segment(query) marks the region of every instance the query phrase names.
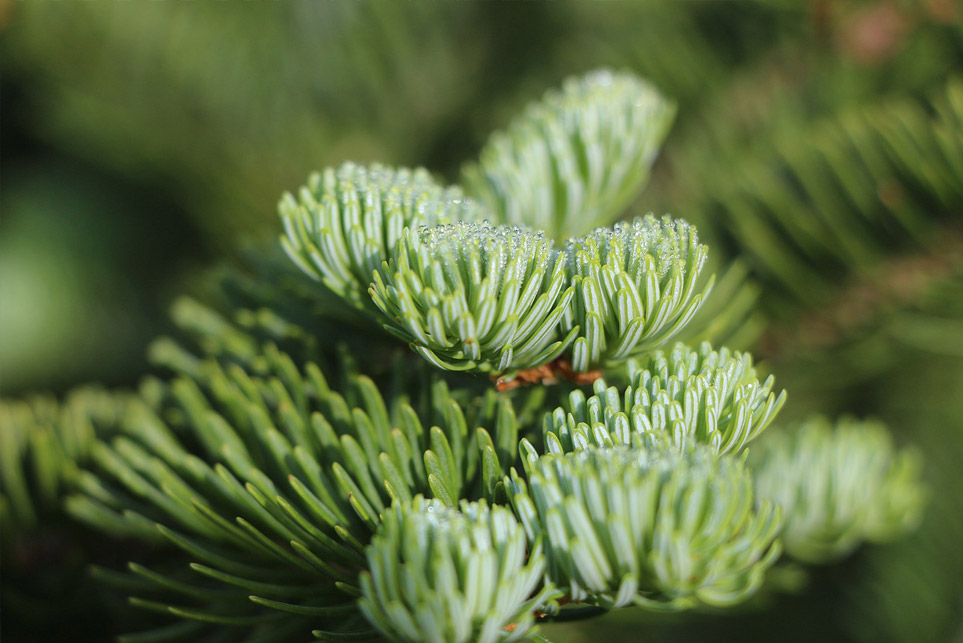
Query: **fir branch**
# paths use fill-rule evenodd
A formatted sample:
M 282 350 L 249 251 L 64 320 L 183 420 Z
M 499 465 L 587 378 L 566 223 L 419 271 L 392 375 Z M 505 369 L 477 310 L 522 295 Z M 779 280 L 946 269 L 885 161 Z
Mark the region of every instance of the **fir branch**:
M 864 541 L 880 542 L 890 540 L 912 529 L 920 519 L 926 495 L 920 480 L 921 459 L 914 450 L 897 451 L 887 431 L 880 423 L 844 418 L 833 424 L 824 418 L 816 417 L 789 431 L 775 431 L 748 455 L 756 484 L 757 494 L 761 501 L 776 503 L 783 508 L 784 519 L 781 534 L 788 556 L 810 563 L 823 563 L 843 557 Z
M 596 231 L 620 217 L 644 184 L 675 109 L 654 88 L 627 73 L 597 72 L 565 82 L 493 139 L 461 176 L 477 203 L 434 182 L 427 171 L 347 164 L 311 177 L 304 189 L 281 200 L 285 252 L 321 289 L 261 274 L 263 286 L 243 293 L 249 300 L 223 315 L 187 299 L 175 305 L 174 317 L 200 351 L 163 339 L 152 347 L 153 360 L 175 371 L 171 381 L 148 379 L 138 400 L 68 401 L 62 406 L 0 404 L 0 525 L 28 534 L 68 488 L 67 512 L 108 535 L 168 545 L 166 561 L 95 574 L 132 595 L 132 604 L 179 621 L 124 640 L 287 641 L 310 632 L 318 639 L 503 640 L 534 638 L 534 619 L 582 617 L 629 603 L 653 610 L 732 605 L 752 594 L 779 552 L 779 513 L 791 556 L 819 562 L 841 556 L 863 541 L 895 538 L 917 522 L 925 496 L 914 451 L 897 451 L 883 429 L 870 422 L 813 420 L 792 435 L 777 435 L 749 455 L 756 483 L 738 454 L 773 421 L 786 397 L 756 375 L 749 355 L 703 346 L 651 353 L 683 330 L 689 338 L 757 325 L 729 321 L 754 304 L 753 285 L 726 284 L 738 305 L 699 309 L 712 284 L 699 286 L 707 252 L 688 223 L 650 217 Z M 858 317 L 902 311 L 887 331 L 920 342 L 920 325 L 932 346 L 950 347 L 960 318 L 958 239 L 943 247 L 931 239 L 961 206 L 963 87 L 956 78 L 926 106 L 899 99 L 783 129 L 760 157 L 711 156 L 712 173 L 698 163 L 680 164 L 680 184 L 704 188 L 698 205 L 744 246 L 757 273 L 803 303 L 821 306 L 846 272 L 877 272 L 884 282 L 843 292 L 848 301 L 822 313 L 832 343 L 860 328 Z M 348 57 L 370 73 L 323 74 L 319 93 L 338 97 L 336 112 L 347 118 L 361 105 L 369 122 L 389 119 L 407 142 L 428 141 L 394 100 L 374 100 L 377 93 L 425 102 L 422 80 L 454 76 L 446 64 L 403 65 L 412 75 L 392 73 L 417 50 L 435 10 L 410 11 L 371 9 L 392 55 L 352 37 Z M 455 376 L 390 358 L 358 318 L 384 319 L 392 330 L 437 368 L 488 373 L 506 387 L 525 379 L 541 384 L 514 398 L 475 386 L 459 390 Z M 551 413 L 545 384 L 562 375 L 580 385 L 621 364 Z M 221 197 L 237 202 L 273 181 L 259 161 L 247 181 L 222 181 Z M 942 290 L 947 320 L 909 317 L 930 286 Z M 880 264 L 883 254 L 915 245 L 946 262 Z M 712 61 L 680 81 L 692 95 L 701 84 L 723 66 Z M 100 34 L 133 41 L 152 32 L 144 20 Z M 369 8 L 338 7 L 317 13 L 349 26 Z M 317 143 L 312 106 L 290 132 Z M 665 75 L 686 59 L 670 48 L 652 58 Z M 521 430 L 543 416 L 544 456 Z M 559 611 L 553 582 L 586 605 Z M 201 94 L 225 106 L 223 83 L 200 82 Z M 695 34 L 713 12 L 675 14 Z M 178 138 L 154 126 L 149 137 L 163 150 Z M 239 112 L 220 123 L 235 142 Z M 895 281 L 908 266 L 921 278 L 906 285 Z M 259 9 L 243 23 L 263 28 Z M 512 468 L 520 453 L 527 480 Z M 909 31 L 886 43 L 887 56 Z M 352 343 L 331 356 L 335 339 Z M 878 15 L 910 16 L 885 6 Z M 333 313 L 335 299 L 354 311 Z
M 368 167 L 347 163 L 338 168 L 312 175 L 297 197 L 287 194 L 280 200 L 279 210 L 286 233 L 280 240 L 287 254 L 303 271 L 359 309 L 371 306 L 366 294 L 372 274 L 390 254 L 406 228 L 437 224 L 465 218 L 483 218 L 457 188 L 444 188 L 437 184 L 425 169 L 398 169 L 377 165 Z
M 59 512 L 63 495 L 73 488 L 79 468 L 87 462 L 98 439 L 106 439 L 115 432 L 120 417 L 129 401 L 126 394 L 112 393 L 97 387 L 89 386 L 74 390 L 60 403 L 49 397 L 36 396 L 25 400 L 5 400 L 0 403 L 0 484 L 0 526 L 5 546 L 12 539 L 26 538 L 44 520 Z
M 440 380 L 424 377 L 409 378 L 404 389 L 382 394 L 370 379 L 347 370 L 346 389 L 339 392 L 314 362 L 298 363 L 270 343 L 258 345 L 251 360 L 193 359 L 189 370 L 168 384 L 154 381 L 153 404 L 133 403 L 117 439 L 94 446 L 93 467 L 97 473 L 68 506 L 77 519 L 110 533 L 157 541 L 158 536 L 184 551 L 191 568 L 135 572 L 153 583 L 152 598 L 139 603 L 179 617 L 213 623 L 235 624 L 252 640 L 276 624 L 296 620 L 305 631 L 364 632 L 366 627 L 353 606 L 366 544 L 381 522 L 381 516 L 394 500 L 408 502 L 416 494 L 431 494 L 454 506 L 460 498 L 498 498 L 505 469 L 513 462 L 518 426 L 509 400 L 489 394 L 463 408 Z M 221 336 L 245 337 L 240 328 L 219 326 Z M 349 606 L 352 617 L 339 627 L 338 606 Z M 236 345 L 250 346 L 253 339 L 248 336 Z
M 495 133 L 480 154 L 478 163 L 465 164 L 462 173 L 463 181 L 469 192 L 494 213 L 500 223 L 533 226 L 560 241 L 617 220 L 647 181 L 650 167 L 674 117 L 674 106 L 647 83 L 630 74 L 599 70 L 580 77 L 566 80 L 561 90 L 548 91 L 542 101 L 530 104 L 522 116 L 512 122 L 505 131 Z
M 678 343 L 670 353 L 659 351 L 646 360 L 628 363 L 628 384 L 623 388 L 610 387 L 601 378 L 593 384 L 594 394 L 588 397 L 580 390 L 572 391 L 567 404 L 544 416 L 543 436 L 546 451 L 557 454 L 589 448 L 622 445 L 653 448 L 670 446 L 681 451 L 696 443 L 707 445 L 716 453 L 738 453 L 770 424 L 785 402 L 786 393 L 773 394 L 774 379 L 771 375 L 763 383 L 757 377 L 750 355 L 722 348 L 716 352 L 705 342 L 697 351 Z M 537 455 L 532 445 L 523 439 L 523 454 L 530 463 Z
M 572 349 L 572 364 L 575 371 L 587 371 L 593 366 L 622 361 L 650 350 L 667 340 L 691 319 L 712 285 L 711 280 L 698 295 L 696 285 L 707 256 L 707 247 L 699 244 L 696 230 L 684 222 L 666 217 L 660 221 L 650 215 L 630 222 L 617 224 L 611 229 L 598 229 L 589 235 L 569 241 L 566 251 L 576 297 L 564 322 L 566 329 L 577 325 L 580 331 Z
M 552 586 L 541 584 L 545 560 L 539 543 L 528 552 L 525 531 L 507 508 L 463 501 L 457 510 L 417 496 L 411 504 L 396 504 L 385 514 L 382 526 L 367 549 L 368 569 L 361 577 L 362 593 L 360 608 L 374 625 L 393 641 L 455 643 L 529 640 L 535 633 L 535 613 L 559 593 Z
M 562 253 L 541 233 L 514 227 L 462 222 L 410 231 L 403 234 L 390 259 L 375 275 L 369 295 L 390 322 L 384 326 L 434 365 L 445 370 L 468 370 L 512 377 L 517 371 L 538 368 L 558 358 L 571 344 L 572 350 L 565 357 L 570 370 L 580 374 L 605 364 L 623 361 L 663 343 L 693 317 L 712 282 L 697 294 L 696 284 L 706 257 L 706 247 L 698 244 L 695 230 L 683 222 L 649 216 L 570 241 Z
M 542 233 L 481 223 L 460 223 L 428 228 L 403 234 L 390 261 L 376 274 L 369 294 L 390 321 L 386 328 L 409 343 L 423 358 L 443 369 L 503 373 L 541 365 L 556 358 L 574 338 L 574 329 L 564 334 L 560 323 L 574 291 L 569 286 L 565 260 Z
M 757 591 L 766 569 L 775 561 L 781 548 L 774 541 L 779 523 L 779 510 L 768 504 L 753 510 L 751 477 L 740 461 L 720 456 L 701 446 L 684 452 L 625 448 L 589 449 L 563 455 L 545 455 L 532 461 L 524 460 L 528 477 L 527 484 L 513 469 L 508 486 L 514 508 L 531 539 L 544 539 L 548 564 L 547 577 L 569 592 L 569 598 L 610 608 L 632 604 L 653 610 L 684 609 L 700 604 L 732 605 Z
M 724 175 L 687 170 L 703 182 L 693 209 L 707 213 L 708 222 L 722 222 L 759 275 L 792 301 L 813 308 L 826 305 L 826 293 L 837 290 L 841 273 L 871 271 L 887 252 L 929 247 L 939 226 L 963 207 L 963 139 L 959 123 L 963 122 L 963 82 L 953 77 L 924 103 L 899 96 L 858 108 L 845 109 L 814 122 L 790 122 L 752 152 L 732 159 Z M 692 143 L 704 157 L 704 135 Z
M 3 606 L 3 630 L 5 640 L 56 640 L 73 637 L 101 640 L 114 633 L 110 623 L 131 618 L 86 573 L 86 566 L 93 560 L 115 557 L 128 546 L 114 541 L 106 552 L 102 546 L 112 532 L 93 532 L 73 522 L 64 508 L 65 500 L 87 482 L 82 467 L 88 464 L 99 440 L 107 439 L 118 431 L 119 419 L 132 396 L 125 392 L 112 392 L 89 384 L 69 392 L 62 401 L 49 396 L 34 395 L 23 399 L 0 399 L 0 587 L 0 602 Z M 89 615 L 97 614 L 99 618 L 92 622 Z

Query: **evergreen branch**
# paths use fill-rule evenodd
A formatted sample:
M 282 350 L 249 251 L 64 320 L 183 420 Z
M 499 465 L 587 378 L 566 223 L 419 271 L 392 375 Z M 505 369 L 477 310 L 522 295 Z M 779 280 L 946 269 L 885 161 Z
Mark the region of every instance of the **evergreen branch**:
M 103 483 L 87 487 L 69 504 L 74 517 L 105 531 L 142 539 L 150 522 L 168 542 L 185 551 L 192 567 L 167 573 L 142 573 L 162 598 L 139 601 L 178 617 L 212 623 L 233 623 L 254 640 L 268 623 L 296 621 L 308 632 L 311 626 L 342 633 L 366 631 L 354 606 L 344 628 L 340 609 L 359 592 L 357 573 L 365 567 L 364 548 L 390 504 L 433 492 L 455 505 L 460 498 L 495 498 L 501 487 L 497 484 L 516 457 L 506 446 L 517 442 L 517 422 L 509 400 L 490 391 L 468 408 L 458 403 L 443 382 L 424 375 L 408 379 L 406 387 L 383 396 L 372 380 L 342 365 L 347 388 L 338 392 L 315 362 L 297 362 L 270 343 L 259 345 L 250 335 L 210 313 L 198 310 L 194 314 L 222 338 L 235 337 L 236 341 L 214 345 L 239 347 L 225 359 L 192 357 L 190 370 L 168 384 L 154 381 L 153 404 L 131 403 L 118 438 L 95 446 L 92 466 Z M 173 591 L 180 599 L 163 598 Z
M 564 321 L 566 327 L 578 326 L 580 331 L 572 349 L 572 364 L 575 371 L 588 371 L 591 366 L 622 361 L 655 348 L 688 323 L 711 288 L 711 282 L 697 295 L 696 283 L 707 257 L 707 247 L 699 244 L 695 229 L 684 222 L 666 217 L 660 221 L 651 216 L 617 224 L 611 229 L 598 229 L 585 237 L 568 241 L 566 251 L 576 295 L 570 314 Z
M 757 378 L 750 355 L 724 349 L 715 352 L 704 342 L 697 351 L 678 343 L 671 353 L 657 352 L 645 361 L 628 363 L 629 384 L 622 389 L 607 386 L 605 380 L 596 380 L 593 395 L 587 398 L 581 390 L 572 391 L 567 404 L 546 415 L 543 421 L 544 444 L 548 452 L 558 454 L 595 447 L 623 445 L 651 448 L 670 446 L 679 452 L 696 443 L 707 445 L 715 453 L 738 453 L 770 424 L 784 404 L 786 393 L 773 394 L 774 379 L 771 375 L 763 383 Z M 522 440 L 526 466 L 537 456 L 533 446 Z
M 469 192 L 494 213 L 498 222 L 537 228 L 559 241 L 587 232 L 597 226 L 604 226 L 619 218 L 647 181 L 650 167 L 674 117 L 674 106 L 648 84 L 630 74 L 599 70 L 580 78 L 569 78 L 560 90 L 548 91 L 542 101 L 530 104 L 524 113 L 503 132 L 495 133 L 480 154 L 478 162 L 465 165 L 461 174 Z
M 754 593 L 781 549 L 774 541 L 779 524 L 779 510 L 768 503 L 753 509 L 751 476 L 739 460 L 718 456 L 706 447 L 698 446 L 685 452 L 626 448 L 588 449 L 562 455 L 546 455 L 526 463 L 529 475 L 527 484 L 513 469 L 508 485 L 510 498 L 530 539 L 544 539 L 548 578 L 569 592 L 570 599 L 612 608 L 632 604 L 653 610 L 684 609 L 700 604 L 731 605 Z
M 475 206 L 456 188 L 441 188 L 425 169 L 397 169 L 378 165 L 366 167 L 347 162 L 338 168 L 312 175 L 296 197 L 287 194 L 280 200 L 279 209 L 285 232 L 280 241 L 291 260 L 310 276 L 318 280 L 353 306 L 359 308 L 371 306 L 366 294 L 372 274 L 390 254 L 406 228 L 444 223 L 452 219 L 483 218 Z
M 5 639 L 56 639 L 72 636 L 100 639 L 112 633 L 106 623 L 124 616 L 117 603 L 110 601 L 96 582 L 85 574 L 85 567 L 90 561 L 106 555 L 100 546 L 116 529 L 94 534 L 69 520 L 69 495 L 90 482 L 81 468 L 89 464 L 98 441 L 118 433 L 119 418 L 133 396 L 88 385 L 69 392 L 62 401 L 46 395 L 0 400 L 0 579 L 0 604 L 4 605 L 3 628 Z M 124 543 L 113 543 L 112 553 L 129 547 Z M 89 622 L 90 614 L 99 614 L 103 622 Z
M 125 574 L 99 569 L 94 574 L 131 595 L 131 604 L 178 621 L 123 640 L 287 641 L 310 633 L 320 640 L 483 640 L 544 639 L 533 630 L 536 620 L 575 620 L 630 603 L 653 611 L 731 605 L 751 596 L 781 550 L 779 523 L 791 556 L 817 562 L 838 558 L 860 542 L 890 539 L 913 527 L 926 500 L 914 451 L 897 451 L 883 429 L 871 422 L 812 420 L 792 435 L 774 435 L 746 457 L 744 449 L 777 415 L 786 397 L 756 375 L 750 356 L 704 345 L 653 353 L 672 337 L 751 336 L 759 321 L 747 312 L 757 296 L 735 271 L 723 290 L 736 304 L 701 308 L 714 283 L 698 284 L 708 253 L 688 223 L 650 217 L 610 227 L 642 189 L 675 110 L 656 90 L 629 74 L 602 71 L 567 81 L 500 133 L 462 173 L 467 193 L 438 185 L 426 171 L 346 164 L 311 177 L 305 189 L 281 199 L 282 243 L 302 282 L 268 268 L 227 315 L 182 299 L 173 316 L 201 351 L 164 339 L 152 346 L 152 358 L 176 373 L 171 381 L 147 380 L 137 401 L 111 396 L 102 409 L 95 395 L 48 408 L 45 402 L 0 404 L 0 522 L 6 534 L 29 537 L 67 490 L 66 512 L 114 538 L 172 545 L 158 564 L 132 563 Z M 693 210 L 721 220 L 747 251 L 756 273 L 806 305 L 823 306 L 846 272 L 881 275 L 884 282 L 843 292 L 844 303 L 805 321 L 829 326 L 823 349 L 861 328 L 859 316 L 886 318 L 884 334 L 952 354 L 963 317 L 958 240 L 932 242 L 963 203 L 963 84 L 956 78 L 927 105 L 889 98 L 869 108 L 784 128 L 761 155 L 728 163 L 734 156 L 705 155 L 726 172 L 709 172 L 697 162 L 679 164 L 678 184 L 704 191 Z M 323 74 L 292 133 L 313 147 L 332 132 L 310 129 L 317 95 L 337 96 L 335 114 L 394 122 L 409 155 L 431 146 L 392 97 L 442 103 L 420 85 L 456 75 L 446 62 L 411 66 L 433 41 L 430 15 L 477 16 L 470 10 L 338 7 L 313 13 L 350 27 L 356 16 L 376 16 L 387 50 L 350 37 L 351 74 Z M 544 384 L 560 375 L 594 387 L 592 395 L 576 390 L 553 414 L 545 386 L 510 396 L 428 373 L 424 360 L 444 370 L 486 373 L 506 388 L 523 379 Z M 249 181 L 222 180 L 207 197 L 242 201 L 273 181 L 263 162 L 247 163 Z M 389 329 L 425 359 L 391 358 L 365 331 L 384 315 Z M 711 60 L 679 83 L 701 97 L 724 64 Z M 696 35 L 720 13 L 713 9 L 664 13 Z M 936 264 L 883 263 L 885 252 L 923 245 Z M 192 136 L 171 137 L 155 126 L 138 153 L 146 159 Z M 816 2 L 816 20 L 921 15 L 946 8 L 826 15 Z M 150 35 L 149 21 L 137 20 L 133 28 L 96 32 L 129 43 Z M 224 107 L 238 88 L 204 81 L 199 94 Z M 650 58 L 669 77 L 685 58 L 669 48 Z M 542 416 L 543 456 L 520 429 Z M 65 110 L 83 114 L 93 95 L 79 88 Z M 235 145 L 239 111 L 219 123 Z M 296 32 L 315 44 L 328 41 L 295 19 Z M 264 31 L 259 8 L 240 23 Z M 251 122 L 280 114 L 269 100 Z M 928 60 L 913 69 L 942 70 L 946 63 Z M 807 350 L 801 332 L 781 340 Z M 131 133 L 116 127 L 100 129 L 119 140 Z M 795 23 L 804 12 L 793 9 L 779 20 Z M 897 283 L 908 266 L 920 279 Z M 520 453 L 526 478 L 511 469 Z M 888 49 L 905 35 L 888 35 Z
M 568 285 L 565 260 L 542 233 L 481 223 L 459 223 L 404 233 L 391 259 L 376 275 L 370 293 L 374 302 L 390 321 L 386 328 L 405 340 L 428 361 L 443 369 L 503 373 L 537 366 L 556 358 L 572 340 L 573 331 L 563 334 L 560 323 L 574 291 Z
M 369 292 L 375 304 L 390 322 L 384 327 L 408 343 L 429 362 L 444 370 L 468 370 L 512 377 L 519 371 L 540 367 L 558 358 L 571 344 L 569 370 L 582 374 L 600 365 L 622 361 L 656 347 L 685 325 L 695 314 L 712 281 L 697 295 L 695 286 L 706 257 L 706 247 L 698 244 L 695 230 L 683 222 L 666 218 L 660 222 L 651 216 L 609 229 L 598 229 L 589 236 L 569 242 L 564 252 L 558 252 L 543 234 L 516 227 L 462 222 L 404 232 L 389 261 L 376 273 Z
M 443 191 L 425 172 L 347 165 L 312 177 L 297 201 L 287 194 L 279 206 L 286 233 L 281 242 L 293 262 L 353 306 L 363 308 L 371 304 L 362 295 L 365 282 L 374 305 L 389 319 L 385 327 L 438 368 L 512 376 L 555 360 L 575 341 L 567 367 L 579 374 L 645 352 L 664 342 L 693 317 L 712 282 L 697 295 L 696 284 L 706 258 L 706 248 L 698 243 L 695 229 L 680 221 L 647 217 L 569 241 L 562 254 L 541 233 L 478 222 L 487 214 L 453 188 Z M 597 72 L 532 106 L 527 117 L 514 125 L 505 141 L 542 130 L 547 139 L 526 140 L 516 155 L 496 137 L 483 163 L 510 163 L 500 169 L 510 181 L 521 180 L 521 191 L 508 202 L 533 215 L 530 221 L 561 236 L 576 212 L 585 227 L 615 219 L 644 179 L 673 111 L 652 89 L 628 75 Z M 546 218 L 525 205 L 524 195 L 538 194 L 539 176 L 527 177 L 522 170 L 539 171 L 529 158 L 534 151 L 553 159 L 556 180 L 578 198 L 566 206 L 575 210 Z M 521 219 L 495 207 L 496 217 L 517 224 Z M 578 144 L 567 149 L 562 137 L 568 135 Z M 476 170 L 466 170 L 466 177 L 481 176 Z M 565 162 L 564 149 L 575 155 Z
M 761 501 L 776 503 L 783 508 L 784 521 L 781 536 L 789 556 L 810 563 L 823 563 L 845 556 L 864 541 L 880 542 L 893 539 L 915 527 L 920 518 L 926 495 L 920 480 L 921 461 L 919 454 L 912 450 L 897 451 L 887 431 L 880 423 L 843 418 L 834 424 L 817 416 L 790 431 L 774 432 L 749 454 L 749 464 L 755 477 L 757 495 Z
M 815 122 L 802 122 L 779 129 L 770 145 L 734 161 L 724 177 L 713 181 L 710 174 L 690 170 L 704 182 L 701 203 L 691 205 L 727 226 L 760 276 L 797 302 L 814 308 L 825 305 L 825 293 L 837 289 L 841 271 L 866 272 L 878 265 L 885 253 L 932 245 L 942 220 L 963 208 L 963 141 L 958 123 L 963 122 L 963 82 L 952 78 L 924 104 L 904 98 L 894 98 L 857 109 L 849 109 Z M 704 156 L 704 136 L 696 144 Z
M 120 416 L 128 401 L 126 395 L 110 393 L 100 388 L 84 387 L 72 391 L 61 404 L 50 398 L 38 396 L 25 400 L 6 400 L 0 403 L 0 484 L 0 525 L 5 546 L 11 539 L 27 537 L 43 520 L 59 512 L 63 495 L 73 489 L 79 468 L 86 463 L 97 440 L 104 439 L 114 433 Z
M 396 504 L 385 514 L 383 524 L 367 549 L 368 570 L 361 575 L 362 596 L 360 608 L 374 625 L 393 641 L 456 643 L 528 640 L 528 636 L 534 634 L 535 612 L 559 594 L 551 585 L 541 586 L 545 560 L 538 543 L 528 552 L 525 531 L 507 508 L 463 501 L 457 511 L 436 501 L 426 501 L 419 496 L 409 504 Z

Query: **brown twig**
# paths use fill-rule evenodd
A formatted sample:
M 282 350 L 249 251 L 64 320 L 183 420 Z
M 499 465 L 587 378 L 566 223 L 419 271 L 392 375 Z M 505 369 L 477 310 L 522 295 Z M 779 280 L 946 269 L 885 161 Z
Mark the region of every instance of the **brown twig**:
M 598 369 L 585 372 L 577 372 L 573 370 L 571 363 L 567 360 L 559 358 L 541 366 L 522 370 L 511 377 L 492 377 L 497 391 L 502 392 L 535 384 L 548 385 L 557 383 L 559 379 L 565 379 L 573 382 L 580 386 L 589 385 L 602 376 L 602 372 Z

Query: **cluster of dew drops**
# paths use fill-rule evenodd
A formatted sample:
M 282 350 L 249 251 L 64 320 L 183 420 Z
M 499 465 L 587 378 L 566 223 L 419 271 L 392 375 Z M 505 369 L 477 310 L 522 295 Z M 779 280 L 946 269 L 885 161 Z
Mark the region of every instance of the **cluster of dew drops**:
M 494 225 L 487 221 L 476 222 L 460 221 L 452 223 L 434 226 L 422 226 L 417 233 L 421 247 L 435 260 L 461 263 L 480 259 L 488 274 L 499 275 L 510 261 L 520 265 L 530 264 L 532 260 L 547 255 L 551 249 L 552 243 L 543 232 L 522 226 Z
M 692 245 L 697 242 L 695 229 L 684 222 L 666 217 L 660 220 L 651 215 L 643 217 L 638 217 L 629 222 L 619 222 L 609 228 L 598 228 L 585 237 L 569 239 L 565 250 L 572 268 L 576 272 L 583 272 L 589 263 L 609 264 L 618 271 L 625 270 L 638 280 L 642 278 L 645 255 L 651 255 L 655 260 L 659 278 L 664 278 L 686 253 L 682 243 L 687 235 L 691 237 Z

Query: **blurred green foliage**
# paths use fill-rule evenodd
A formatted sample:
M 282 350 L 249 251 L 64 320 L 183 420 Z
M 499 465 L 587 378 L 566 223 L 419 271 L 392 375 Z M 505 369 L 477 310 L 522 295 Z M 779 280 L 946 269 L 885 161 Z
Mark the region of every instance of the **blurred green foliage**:
M 915 443 L 923 453 L 933 500 L 918 533 L 895 546 L 865 548 L 838 565 L 820 569 L 796 595 L 774 594 L 737 613 L 645 617 L 617 612 L 581 627 L 551 625 L 544 633 L 554 640 L 751 641 L 951 641 L 963 638 L 963 493 L 963 412 L 963 190 L 963 7 L 954 0 L 627 2 L 551 2 L 10 2 L 0 5 L 3 113 L 0 208 L 0 356 L 4 397 L 37 388 L 59 392 L 89 379 L 128 386 L 147 368 L 143 350 L 149 339 L 168 330 L 167 305 L 180 292 L 204 293 L 210 278 L 203 265 L 240 262 L 239 247 L 268 248 L 277 235 L 276 201 L 310 171 L 350 160 L 424 166 L 448 180 L 527 101 L 570 75 L 605 65 L 642 75 L 679 104 L 676 123 L 634 213 L 668 212 L 697 224 L 717 268 L 742 257 L 760 306 L 737 348 L 752 348 L 791 394 L 784 421 L 812 413 L 874 415 L 895 429 L 898 444 Z

